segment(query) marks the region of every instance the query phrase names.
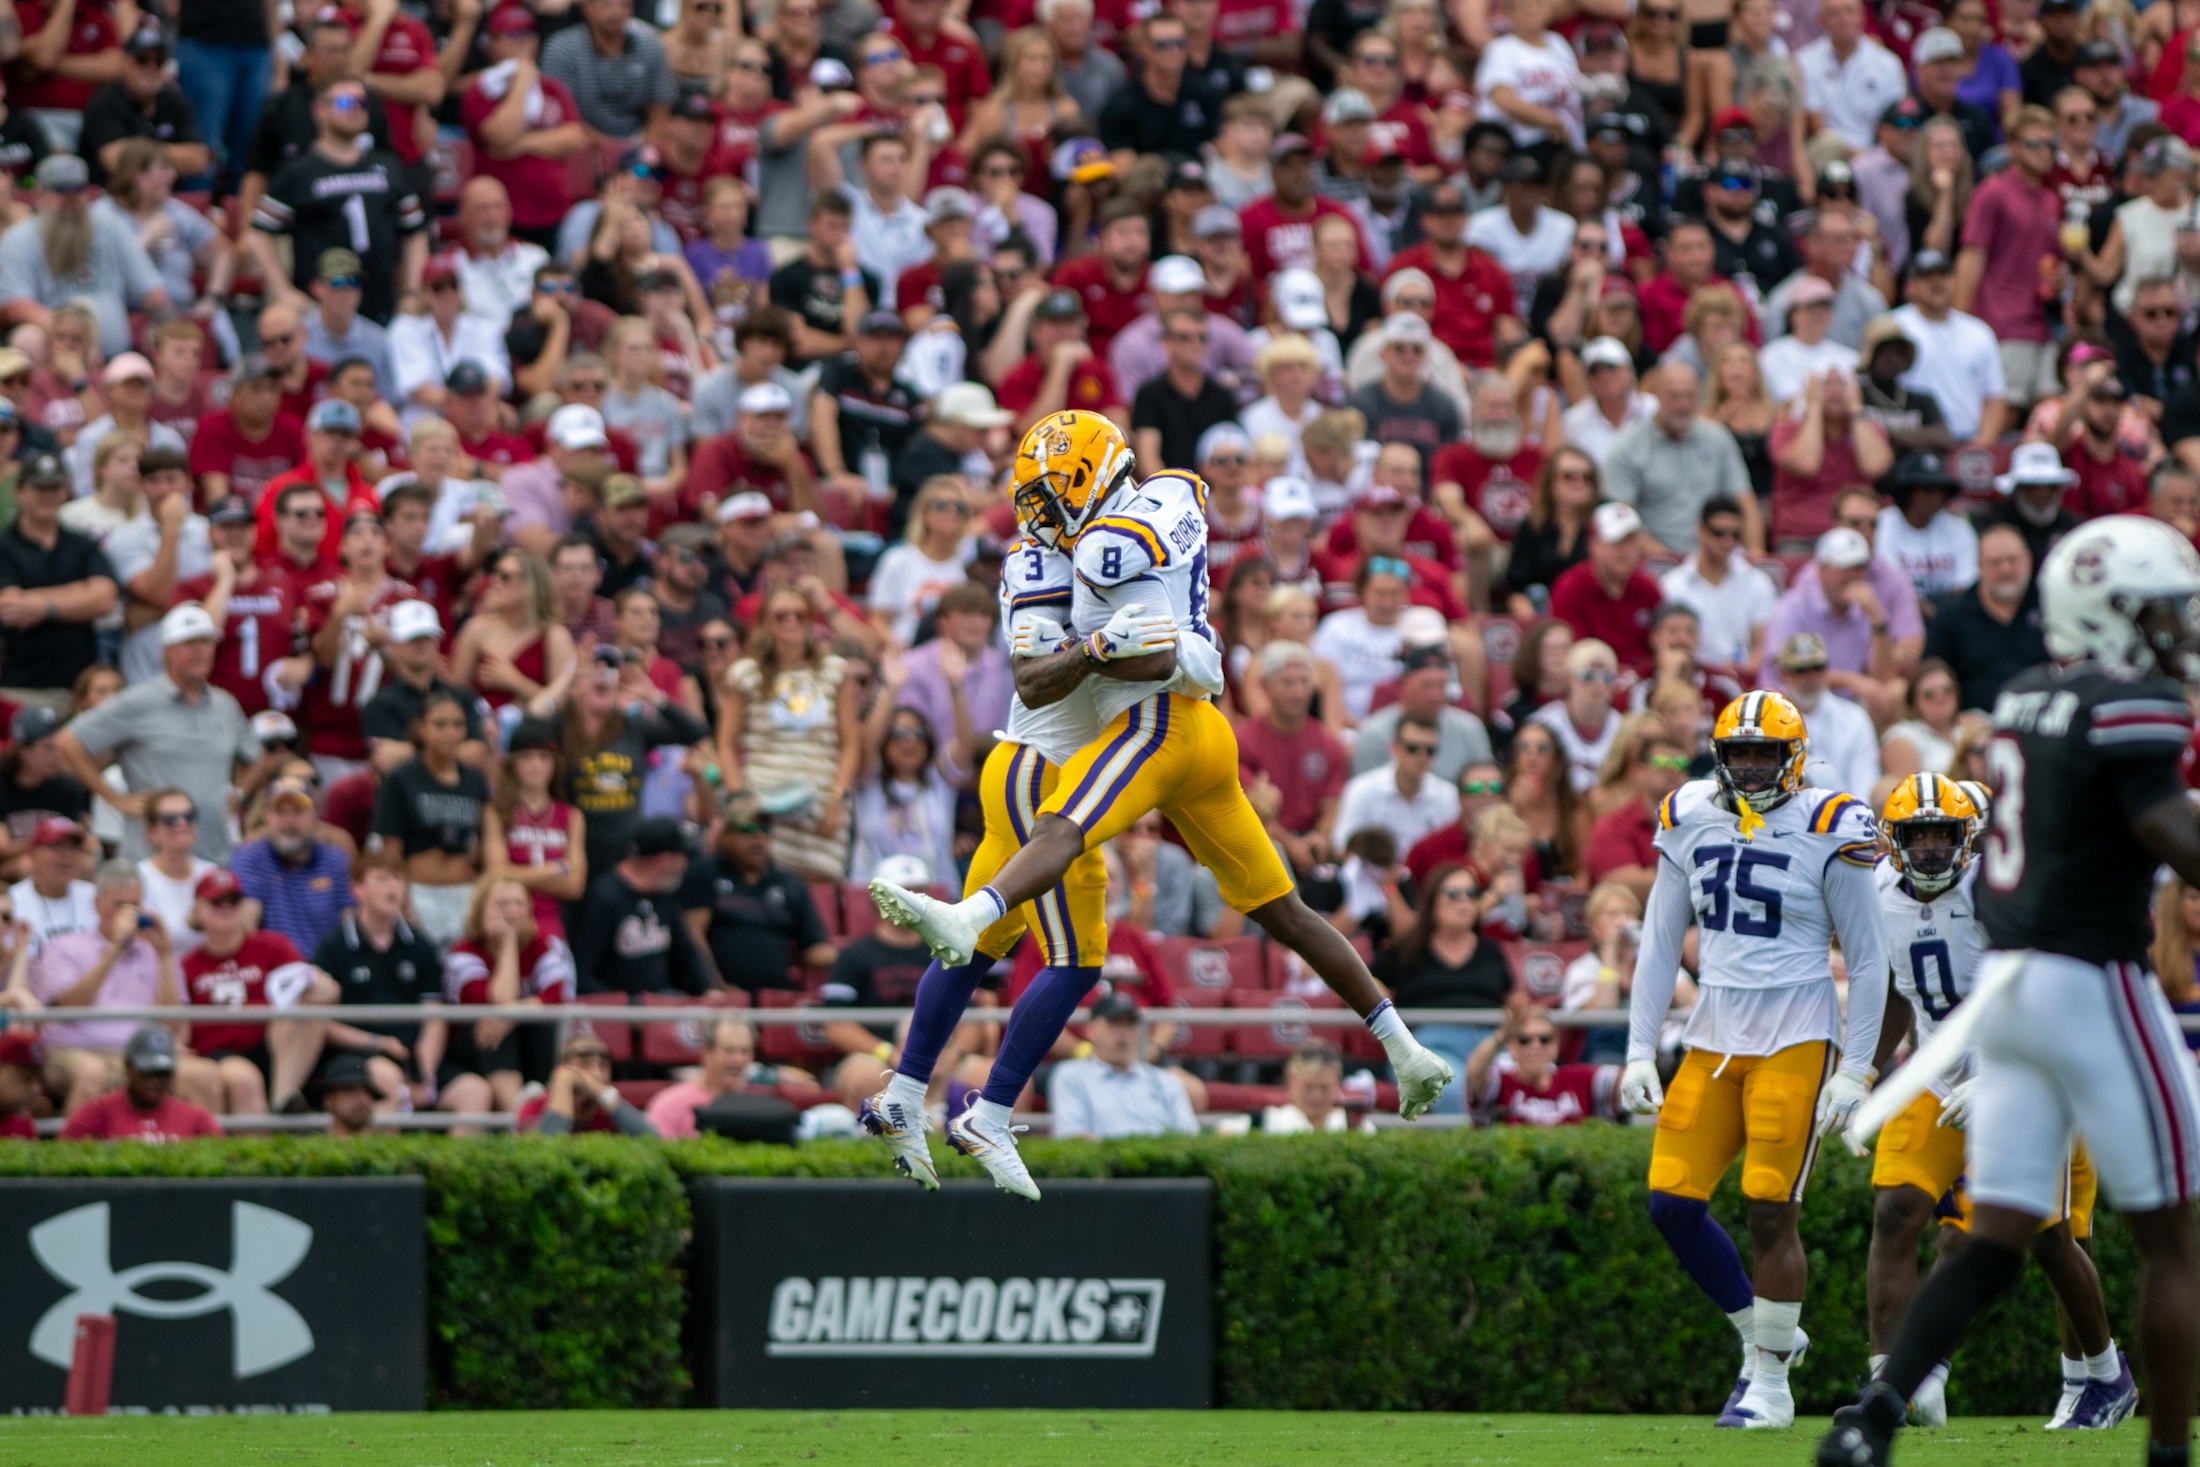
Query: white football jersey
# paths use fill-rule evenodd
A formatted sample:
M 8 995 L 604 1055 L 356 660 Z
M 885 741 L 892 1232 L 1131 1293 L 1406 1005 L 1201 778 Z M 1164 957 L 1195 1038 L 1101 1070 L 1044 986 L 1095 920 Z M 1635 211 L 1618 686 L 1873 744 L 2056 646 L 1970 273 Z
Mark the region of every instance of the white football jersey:
M 1002 623 L 1013 647 L 1020 626 L 1041 615 L 1067 628 L 1070 618 L 1074 573 L 1070 556 L 1026 538 L 1016 541 L 1005 554 L 999 589 Z M 1093 688 L 1101 679 L 1089 678 L 1061 700 L 1041 708 L 1029 708 L 1019 695 L 1012 697 L 1006 729 L 996 734 L 1001 740 L 1030 746 L 1058 767 L 1100 736 L 1102 725 L 1095 711 Z
M 1970 991 L 1987 943 L 1973 895 L 1979 867 L 1974 861 L 1953 886 L 1928 901 L 1906 891 L 1892 862 L 1882 860 L 1875 874 L 1883 920 L 1887 958 L 1894 987 L 1909 1003 L 1915 1015 L 1915 1044 L 1921 1047 Z M 1945 1095 L 1945 1082 L 1935 1084 L 1935 1092 Z
M 1177 675 L 1166 682 L 1130 683 L 1099 676 L 1088 679 L 1101 727 L 1148 697 L 1169 691 L 1203 699 L 1222 690 L 1221 658 L 1208 623 L 1206 485 L 1194 474 L 1168 470 L 1120 492 L 1080 534 L 1075 548 L 1072 629 L 1081 635 L 1102 629 L 1118 610 L 1133 604 L 1170 612 L 1179 631 Z

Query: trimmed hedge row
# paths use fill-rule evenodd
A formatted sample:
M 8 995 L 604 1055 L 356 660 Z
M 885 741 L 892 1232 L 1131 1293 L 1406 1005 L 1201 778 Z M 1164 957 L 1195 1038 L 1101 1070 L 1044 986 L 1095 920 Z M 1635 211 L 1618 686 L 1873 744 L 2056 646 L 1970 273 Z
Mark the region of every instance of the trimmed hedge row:
M 1095 1143 L 1027 1141 L 1025 1155 L 1038 1178 L 1207 1176 L 1214 1184 L 1217 1400 L 1228 1407 L 1706 1413 L 1730 1390 L 1737 1356 L 1731 1329 L 1681 1272 L 1648 1220 L 1643 1183 L 1650 1139 L 1643 1130 L 1591 1127 L 1560 1131 L 1503 1130 Z M 675 1406 L 689 1398 L 680 1344 L 688 1222 L 684 1180 L 701 1175 L 886 1176 L 881 1149 L 862 1141 L 779 1148 L 705 1140 L 668 1144 L 601 1138 L 398 1138 L 343 1142 L 318 1138 L 211 1142 L 166 1147 L 47 1145 L 0 1148 L 0 1173 L 16 1175 L 316 1176 L 421 1174 L 427 1183 L 431 1406 L 461 1408 Z M 1814 1349 L 1795 1379 L 1800 1403 L 1819 1411 L 1851 1398 L 1866 1359 L 1864 1273 L 1871 1214 L 1868 1162 L 1823 1155 L 1802 1218 L 1812 1277 L 1803 1319 Z M 2052 1303 L 2039 1271 L 2029 1269 L 2018 1296 L 1981 1323 L 1957 1360 L 1949 1397 L 1958 1413 L 2044 1413 L 2059 1391 Z M 2130 1327 L 2136 1259 L 2118 1219 L 2102 1216 L 2094 1251 L 2114 1322 Z M 1730 1180 L 1713 1209 L 1749 1253 L 1740 1197 Z M 982 1177 L 974 1163 L 947 1155 L 943 1175 Z

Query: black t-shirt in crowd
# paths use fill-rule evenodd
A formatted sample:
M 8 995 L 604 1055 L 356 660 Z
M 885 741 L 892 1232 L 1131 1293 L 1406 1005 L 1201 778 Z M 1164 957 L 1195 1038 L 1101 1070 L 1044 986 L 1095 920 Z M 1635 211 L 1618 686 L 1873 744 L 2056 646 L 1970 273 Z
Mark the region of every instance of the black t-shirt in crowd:
M 23 688 L 66 689 L 98 658 L 97 636 L 91 623 L 54 619 L 8 631 L 5 638 L 5 659 L 0 665 L 0 685 Z M 99 542 L 66 528 L 57 528 L 55 545 L 49 550 L 25 537 L 18 519 L 0 531 L 0 588 L 15 586 L 29 591 L 71 584 L 98 576 L 120 583 Z
M 1134 397 L 1132 420 L 1134 431 L 1151 428 L 1160 434 L 1162 464 L 1170 469 L 1193 470 L 1197 468 L 1196 446 L 1200 437 L 1211 427 L 1237 417 L 1236 395 L 1203 372 L 1200 388 L 1195 397 L 1184 397 L 1165 373 L 1143 384 Z
M 177 14 L 179 36 L 206 43 L 254 48 L 267 47 L 268 37 L 265 12 L 258 7 L 237 4 L 234 0 L 180 0 Z
M 724 857 L 692 861 L 679 893 L 679 905 L 684 911 L 709 910 L 706 939 L 722 980 L 749 991 L 798 988 L 802 985 L 790 976 L 803 951 L 830 940 L 805 881 L 782 868 L 769 867 L 759 881 L 750 884 Z
M 55 816 L 81 823 L 90 813 L 91 795 L 80 782 L 67 774 L 57 774 L 41 783 L 25 787 L 10 779 L 0 779 L 0 821 L 4 821 L 9 839 L 26 842 L 41 819 Z
M 638 993 L 680 991 L 698 995 L 712 988 L 706 963 L 684 920 L 676 893 L 648 894 L 636 891 L 611 868 L 592 879 L 583 900 L 567 909 L 567 926 L 579 993 L 612 992 Z
M 27 112 L 11 109 L 0 123 L 0 170 L 26 180 L 50 150 L 42 127 Z
M 1737 242 L 1715 226 L 1711 231 L 1714 248 L 1714 272 L 1730 280 L 1753 279 L 1764 294 L 1803 266 L 1801 254 L 1785 230 L 1753 218 L 1749 234 Z
M 689 746 L 710 740 L 713 730 L 676 703 L 668 702 L 662 711 L 622 710 L 622 728 L 603 747 L 569 764 L 563 798 L 582 812 L 586 819 L 586 857 L 591 873 L 607 873 L 622 858 L 639 816 L 639 795 L 647 770 L 648 750 L 665 745 Z
M 271 182 L 291 162 L 313 147 L 319 131 L 312 115 L 313 87 L 302 81 L 267 99 L 261 108 L 241 166 L 247 171 L 258 173 Z M 380 148 L 389 148 L 393 133 L 381 99 L 370 93 L 367 98 L 369 123 L 366 135 Z M 259 44 L 265 44 L 264 21 L 253 11 L 253 22 L 263 28 Z M 252 6 L 238 7 L 252 12 Z
M 2191 332 L 2179 332 L 2172 342 L 2164 360 L 2158 364 L 2148 357 L 2132 332 L 2118 329 L 2109 333 L 2116 353 L 2118 375 L 2133 396 L 2150 398 L 2164 405 L 2165 431 L 2167 427 L 2167 407 L 2172 400 L 2191 389 L 2195 382 L 2196 339 Z
M 362 732 L 368 740 L 406 741 L 428 694 L 440 689 L 456 696 L 465 712 L 466 738 L 480 741 L 483 737 L 479 698 L 469 691 L 439 680 L 433 681 L 427 689 L 419 689 L 394 674 L 362 709 Z
M 477 850 L 483 811 L 491 793 L 482 772 L 468 764 L 458 764 L 454 782 L 439 781 L 423 761 L 415 757 L 386 773 L 377 793 L 371 830 L 385 844 L 396 844 L 404 856 L 433 851 L 469 857 Z
M 381 148 L 366 148 L 354 162 L 341 163 L 310 147 L 276 174 L 261 202 L 252 225 L 266 233 L 291 235 L 294 253 L 292 281 L 302 291 L 314 280 L 320 254 L 333 247 L 353 250 L 362 260 L 360 315 L 385 326 L 395 313 L 397 264 L 402 240 L 426 228 L 426 212 L 413 183 L 414 174 L 395 153 Z
M 841 950 L 818 997 L 828 1007 L 905 1007 L 913 1003 L 918 984 L 931 961 L 928 949 L 920 942 L 903 945 L 890 944 L 874 932 L 850 942 Z M 880 1040 L 892 1040 L 892 1024 L 867 1026 Z
M 839 444 L 846 471 L 861 475 L 865 453 L 874 451 L 884 454 L 890 478 L 892 464 L 922 425 L 923 397 L 898 375 L 890 379 L 883 392 L 870 381 L 852 351 L 828 360 L 821 369 L 815 390 L 832 396 L 837 407 Z
M 817 267 L 805 252 L 772 272 L 768 282 L 769 302 L 792 313 L 814 330 L 831 334 L 848 334 L 854 323 L 846 321 L 841 280 L 837 266 Z M 867 300 L 874 307 L 883 299 L 883 289 L 875 271 L 860 269 Z M 803 366 L 802 359 L 790 358 L 789 366 Z
M 1351 42 L 1361 32 L 1381 22 L 1387 11 L 1386 0 L 1315 0 L 1306 16 L 1305 28 L 1309 36 L 1319 35 L 1341 56 L 1348 55 Z M 1332 79 L 1328 68 L 1316 61 L 1310 49 L 1307 57 L 1316 85 L 1326 88 Z
M 1372 975 L 1388 987 L 1400 1008 L 1425 1007 L 1493 1008 L 1501 1006 L 1512 986 L 1512 972 L 1496 943 L 1480 939 L 1465 963 L 1455 967 L 1447 964 L 1432 950 L 1424 951 L 1417 962 L 1409 966 L 1401 961 L 1399 945 L 1393 944 L 1378 953 L 1371 967 Z
M 1219 131 L 1223 98 L 1189 69 L 1182 75 L 1174 101 L 1158 101 L 1147 92 L 1135 68 L 1125 82 L 1104 104 L 1098 122 L 1101 141 L 1112 151 L 1125 149 L 1139 153 L 1171 153 L 1194 157 Z
M 136 97 L 120 82 L 109 82 L 95 91 L 85 107 L 79 150 L 94 186 L 104 186 L 107 173 L 100 160 L 100 151 L 106 144 L 135 137 L 153 138 L 164 143 L 189 144 L 203 142 L 195 109 L 177 85 L 167 84 L 156 94 L 152 113 L 148 115 Z
M 379 949 L 357 925 L 355 912 L 347 911 L 335 929 L 317 945 L 310 962 L 339 981 L 342 1004 L 413 1004 L 441 999 L 443 987 L 442 961 L 435 943 L 411 929 L 401 918 L 396 922 L 390 945 Z M 361 1023 L 353 1025 L 367 1032 L 391 1036 L 410 1047 L 417 1043 L 418 1023 Z

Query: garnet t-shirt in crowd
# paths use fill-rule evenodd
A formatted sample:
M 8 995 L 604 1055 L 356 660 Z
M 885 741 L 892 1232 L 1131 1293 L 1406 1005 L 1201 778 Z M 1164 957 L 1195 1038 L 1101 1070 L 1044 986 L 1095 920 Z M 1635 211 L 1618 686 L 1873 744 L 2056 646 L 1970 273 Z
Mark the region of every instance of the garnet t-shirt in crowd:
M 769 499 L 775 512 L 788 513 L 793 507 L 785 471 L 779 466 L 760 462 L 743 450 L 738 431 L 709 439 L 692 448 L 688 472 L 680 492 L 680 503 L 687 516 L 708 520 L 719 502 L 735 493 L 760 492 Z M 815 471 L 807 454 L 802 457 L 815 483 Z
M 1428 243 L 1422 243 L 1394 255 L 1385 273 L 1385 279 L 1407 268 L 1417 268 L 1428 274 L 1434 287 L 1435 304 L 1430 325 L 1434 336 L 1452 349 L 1463 364 L 1486 368 L 1495 364 L 1495 323 L 1500 316 L 1518 316 L 1512 278 L 1490 254 L 1468 247 L 1460 274 L 1455 279 L 1438 268 Z
M 1104 357 L 1116 333 L 1134 322 L 1146 310 L 1146 271 L 1142 268 L 1136 280 L 1127 290 L 1117 286 L 1110 277 L 1103 257 L 1096 252 L 1066 262 L 1056 269 L 1052 278 L 1057 287 L 1077 292 L 1083 304 L 1088 324 L 1087 339 L 1094 354 Z
M 1338 798 L 1350 771 L 1350 756 L 1341 743 L 1319 721 L 1309 718 L 1291 736 L 1278 732 L 1264 719 L 1247 719 L 1236 726 L 1241 783 L 1248 784 L 1263 774 L 1275 785 L 1282 799 L 1276 820 L 1283 830 L 1302 835 L 1314 829 L 1321 801 Z
M 551 1005 L 573 1001 L 573 962 L 570 950 L 560 936 L 539 934 L 518 953 L 519 1000 L 538 999 Z M 445 960 L 444 985 L 446 999 L 456 1004 L 490 1004 L 490 981 L 502 947 L 486 939 L 465 938 L 453 946 Z
M 151 421 L 174 429 L 189 445 L 193 440 L 200 421 L 217 410 L 213 384 L 221 380 L 219 374 L 206 369 L 199 375 L 182 401 L 172 402 L 164 399 L 156 389 L 152 394 L 148 414 Z
M 1409 516 L 1402 547 L 1409 556 L 1422 558 L 1453 570 L 1463 565 L 1451 527 L 1445 519 L 1424 504 L 1416 503 Z M 1354 555 L 1359 551 L 1354 523 L 1349 515 L 1332 527 L 1324 538 L 1321 548 L 1340 555 Z M 1432 482 L 1444 482 L 1440 474 Z
M 238 428 L 229 410 L 223 409 L 203 415 L 190 441 L 189 468 L 195 480 L 211 472 L 229 476 L 232 491 L 256 506 L 267 484 L 306 460 L 303 424 L 299 417 L 278 411 L 268 434 L 256 440 L 246 437 Z
M 1280 270 L 1291 268 L 1312 268 L 1314 261 L 1313 228 L 1323 217 L 1339 217 L 1352 222 L 1361 240 L 1361 269 L 1372 272 L 1375 265 L 1357 218 L 1342 204 L 1319 194 L 1311 198 L 1304 213 L 1287 213 L 1272 193 L 1253 202 L 1240 211 L 1240 224 L 1252 278 L 1267 282 Z
M 477 76 L 460 101 L 460 120 L 474 142 L 475 171 L 503 182 L 510 197 L 513 223 L 519 228 L 536 230 L 556 227 L 570 207 L 567 162 L 534 154 L 522 154 L 498 160 L 481 141 L 481 126 L 500 103 L 510 83 L 509 74 L 494 95 L 490 95 L 488 77 L 499 69 L 494 67 Z M 579 119 L 577 103 L 563 82 L 537 74 L 539 102 L 527 101 L 529 130 L 545 131 Z
M 8 73 L 7 95 L 10 108 L 82 112 L 98 86 L 94 82 L 71 77 L 54 70 L 35 70 L 21 57 Z M 123 40 L 114 11 L 107 0 L 79 0 L 61 54 L 65 57 L 83 59 L 122 47 Z M 24 39 L 36 36 L 51 19 L 54 6 L 47 0 L 16 0 L 15 15 Z
M 1613 1118 L 1616 1114 L 1616 1094 L 1621 1072 L 1617 1065 L 1570 1064 L 1555 1067 L 1549 1078 L 1547 1090 L 1535 1090 L 1526 1085 L 1515 1071 L 1493 1069 L 1482 1101 L 1494 1124 L 1550 1126 L 1575 1125 L 1590 1117 Z
M 505 823 L 506 860 L 513 866 L 528 867 L 569 866 L 577 854 L 570 845 L 570 823 L 575 811 L 574 806 L 552 799 L 541 812 L 532 812 L 516 801 Z M 540 890 L 529 891 L 538 932 L 553 936 L 564 936 L 563 902 Z
M 2078 480 L 2066 491 L 2064 504 L 2083 520 L 2111 514 L 2144 513 L 2148 498 L 2146 472 L 2117 447 L 2106 462 L 2096 460 L 2084 447 L 2081 439 L 2064 451 L 2064 464 L 2078 475 Z
M 118 1089 L 86 1104 L 71 1117 L 62 1131 L 62 1140 L 133 1140 L 151 1142 L 171 1142 L 203 1137 L 218 1137 L 224 1134 L 214 1117 L 202 1108 L 168 1095 L 151 1110 L 141 1110 L 131 1103 L 127 1090 Z
M 1430 477 L 1431 485 L 1453 482 L 1461 485 L 1464 503 L 1482 516 L 1498 539 L 1510 543 L 1527 517 L 1532 488 L 1543 461 L 1540 447 L 1524 446 L 1511 458 L 1501 462 L 1488 459 L 1469 442 L 1447 445 L 1436 454 Z
M 339 636 L 336 662 L 319 668 L 305 690 L 302 726 L 311 753 L 347 760 L 365 760 L 368 747 L 361 726 L 361 712 L 381 687 L 385 672 L 382 655 L 366 634 L 370 622 L 386 631 L 389 610 L 399 602 L 418 598 L 411 584 L 392 578 L 386 579 L 364 612 L 352 616 Z M 301 596 L 308 639 L 315 636 L 326 626 L 336 601 L 349 583 L 341 574 L 308 585 Z
M 1125 406 L 1112 371 L 1094 346 L 1095 354 L 1079 362 L 1073 369 L 1065 391 L 1065 408 L 1072 410 L 1100 411 L 1110 406 Z M 1037 398 L 1046 376 L 1046 366 L 1035 353 L 1027 356 L 1005 375 L 997 390 L 996 399 L 1000 407 L 1019 416 L 1026 412 Z
M 284 1009 L 295 1005 L 317 976 L 288 939 L 274 932 L 248 931 L 237 951 L 215 958 L 202 945 L 181 957 L 179 966 L 187 1004 L 226 1008 L 271 1006 Z M 266 1033 L 264 1025 L 197 1022 L 192 1025 L 191 1048 L 197 1054 L 210 1056 L 226 1052 L 248 1053 L 262 1048 Z
M 224 634 L 217 643 L 210 681 L 235 697 L 248 717 L 271 705 L 263 679 L 268 666 L 300 650 L 295 641 L 303 634 L 299 593 L 304 582 L 335 571 L 331 566 L 301 575 L 279 558 L 261 557 L 253 584 L 233 591 L 227 603 Z M 178 583 L 175 601 L 204 601 L 213 589 L 211 574 Z
M 1640 570 L 1633 573 L 1619 598 L 1610 597 L 1595 576 L 1593 565 L 1586 561 L 1563 573 L 1552 585 L 1550 612 L 1573 628 L 1577 638 L 1597 638 L 1612 648 L 1620 665 L 1648 675 L 1652 662 L 1648 641 L 1651 619 L 1663 596 L 1657 583 Z

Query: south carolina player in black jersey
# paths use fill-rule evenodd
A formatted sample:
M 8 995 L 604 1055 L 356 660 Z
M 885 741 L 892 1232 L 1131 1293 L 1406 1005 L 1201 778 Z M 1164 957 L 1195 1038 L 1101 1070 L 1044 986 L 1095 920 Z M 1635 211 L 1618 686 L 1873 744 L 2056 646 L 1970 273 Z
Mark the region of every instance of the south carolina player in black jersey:
M 2200 822 L 2179 781 L 2179 757 L 2192 730 L 2185 689 L 2200 682 L 2200 635 L 2192 605 L 2200 590 L 2200 553 L 2166 524 L 2129 515 L 2088 521 L 2049 552 L 2038 582 L 2050 663 L 2012 678 L 1997 698 L 1988 762 L 1993 799 L 1977 896 L 1991 949 L 1970 1000 L 1976 1072 L 1968 1134 L 1968 1189 L 1974 1205 L 1970 1244 L 1921 1287 L 1880 1379 L 1840 1413 L 1817 1451 L 1820 1467 L 1877 1467 L 1887 1461 L 1907 1403 L 1935 1364 L 1950 1355 L 1970 1321 L 2015 1280 L 2042 1219 L 2055 1215 L 2072 1134 L 2082 1132 L 2106 1197 L 2125 1217 L 2145 1261 L 2138 1327 L 2148 1371 L 2149 1467 L 2189 1464 L 2200 1282 L 2191 1202 L 2200 1190 L 2200 1081 L 2160 987 L 2147 970 L 2148 907 L 2159 863 L 2191 881 L 2200 878 Z
M 290 235 L 293 249 L 292 285 L 302 293 L 325 249 L 338 248 L 356 253 L 362 264 L 360 313 L 381 325 L 390 322 L 401 289 L 416 287 L 427 255 L 426 216 L 408 169 L 395 154 L 372 144 L 366 91 L 356 76 L 335 77 L 317 90 L 312 111 L 320 133 L 314 145 L 284 167 L 259 201 L 249 239 L 265 280 L 282 280 L 272 241 L 275 235 Z

